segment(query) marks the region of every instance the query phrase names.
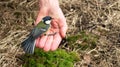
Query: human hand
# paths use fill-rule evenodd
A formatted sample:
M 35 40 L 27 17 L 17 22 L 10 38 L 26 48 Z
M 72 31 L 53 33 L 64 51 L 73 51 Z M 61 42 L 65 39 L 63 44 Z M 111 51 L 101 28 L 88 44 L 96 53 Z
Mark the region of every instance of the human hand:
M 66 20 L 62 11 L 61 8 L 60 8 L 57 0 L 54 1 L 54 4 L 52 0 L 48 0 L 50 1 L 48 3 L 47 0 L 40 0 L 40 9 L 37 19 L 35 23 L 35 25 L 38 24 L 39 20 L 40 22 L 42 18 L 46 16 L 51 16 L 53 18 L 51 23 L 51 27 L 46 34 L 50 34 L 57 33 L 55 35 L 51 36 L 42 36 L 36 39 L 36 47 L 41 48 L 45 51 L 49 51 L 49 50 L 53 51 L 57 49 L 62 39 L 63 38 L 64 38 L 66 34 L 67 28 Z

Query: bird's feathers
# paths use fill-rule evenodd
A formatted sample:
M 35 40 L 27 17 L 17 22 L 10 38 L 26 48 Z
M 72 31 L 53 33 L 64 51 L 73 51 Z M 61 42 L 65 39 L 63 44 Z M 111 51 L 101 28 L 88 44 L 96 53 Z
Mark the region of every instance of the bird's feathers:
M 26 40 L 22 42 L 22 46 L 21 46 L 26 53 L 34 54 L 32 53 L 34 53 L 35 43 L 35 39 L 31 36 L 29 36 Z
M 29 35 L 27 39 L 26 39 L 22 42 L 22 46 L 21 46 L 26 53 L 27 53 L 33 54 L 34 53 L 35 43 L 35 39 L 39 37 L 43 34 L 48 31 L 50 27 L 51 17 L 47 16 L 43 18 L 43 21 L 41 21 L 37 24 Z
M 41 28 L 35 27 L 29 35 L 29 37 L 22 42 L 22 46 L 23 50 L 27 53 L 32 54 L 34 53 L 35 43 L 35 39 L 37 38 L 46 32 L 49 27 L 49 26 L 45 28 Z

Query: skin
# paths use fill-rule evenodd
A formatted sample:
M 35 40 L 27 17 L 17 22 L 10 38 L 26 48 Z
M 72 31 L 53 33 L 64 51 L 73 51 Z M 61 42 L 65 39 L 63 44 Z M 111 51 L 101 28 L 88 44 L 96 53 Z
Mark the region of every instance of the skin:
M 46 34 L 50 34 L 57 33 L 55 35 L 51 36 L 42 36 L 36 39 L 36 47 L 43 49 L 45 51 L 51 51 L 49 50 L 53 51 L 57 49 L 63 37 L 64 38 L 66 36 L 66 32 L 68 27 L 66 21 L 66 20 L 62 11 L 60 7 L 59 8 L 59 4 L 58 0 L 39 0 L 40 2 L 40 8 L 37 19 L 36 20 L 35 25 L 37 25 L 42 18 L 46 16 L 51 16 L 53 18 L 51 23 L 51 27 L 47 32 Z

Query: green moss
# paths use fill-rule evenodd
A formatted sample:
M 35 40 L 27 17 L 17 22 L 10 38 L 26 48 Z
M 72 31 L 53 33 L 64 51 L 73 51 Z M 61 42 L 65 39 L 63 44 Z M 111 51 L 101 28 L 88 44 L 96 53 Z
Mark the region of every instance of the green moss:
M 59 49 L 53 52 L 45 52 L 39 49 L 37 49 L 36 48 L 35 53 L 34 55 L 29 55 L 27 54 L 25 55 L 23 60 L 26 62 L 23 64 L 23 67 L 71 67 L 72 66 L 73 67 L 74 62 L 79 60 L 79 55 L 75 52 L 68 52 L 62 49 Z
M 80 37 L 80 35 L 71 35 L 73 36 L 69 36 L 67 39 L 67 40 L 69 43 L 73 43 L 77 41 L 75 40 L 78 40 Z
M 61 63 L 59 63 L 57 67 L 73 67 L 73 63 L 67 60 L 62 60 Z
M 75 62 L 80 60 L 78 53 L 73 51 L 67 52 L 66 50 L 60 49 L 57 50 L 53 52 L 52 51 L 48 52 L 45 52 L 39 49 L 35 49 L 35 53 L 33 55 L 29 55 L 27 54 L 23 57 L 23 61 L 25 61 L 23 65 L 23 67 L 73 67 L 73 66 Z M 98 36 L 97 36 L 93 34 L 84 32 L 81 32 L 75 35 L 72 35 L 68 37 L 67 38 L 67 44 L 70 48 L 74 48 L 84 50 L 88 49 L 89 50 L 94 49 L 96 46 L 98 40 Z M 81 41 L 81 43 L 80 43 L 76 41 Z
M 37 63 L 36 62 L 36 67 L 45 67 L 43 64 Z
M 96 35 L 91 33 L 81 32 L 75 35 L 72 35 L 68 37 L 67 36 L 67 41 L 68 43 L 67 44 L 71 47 L 78 49 L 80 48 L 82 50 L 90 49 L 94 49 L 95 48 L 99 37 Z M 77 43 L 77 41 L 81 41 L 81 43 Z

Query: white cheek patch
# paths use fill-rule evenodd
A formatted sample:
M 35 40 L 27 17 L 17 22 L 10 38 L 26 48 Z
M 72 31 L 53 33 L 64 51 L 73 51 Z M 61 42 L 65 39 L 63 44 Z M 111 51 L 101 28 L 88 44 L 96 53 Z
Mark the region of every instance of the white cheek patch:
M 49 24 L 51 23 L 51 20 L 48 20 L 44 23 Z

